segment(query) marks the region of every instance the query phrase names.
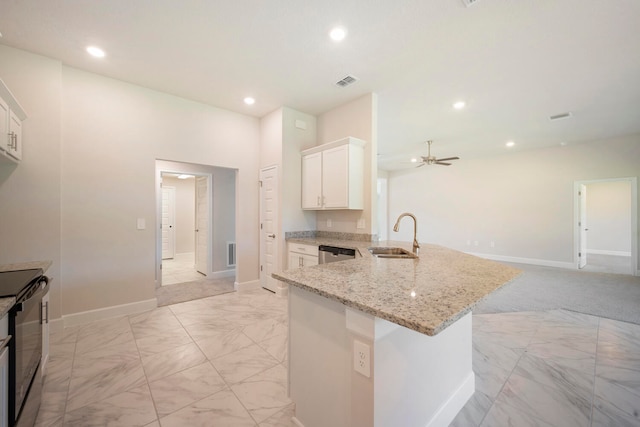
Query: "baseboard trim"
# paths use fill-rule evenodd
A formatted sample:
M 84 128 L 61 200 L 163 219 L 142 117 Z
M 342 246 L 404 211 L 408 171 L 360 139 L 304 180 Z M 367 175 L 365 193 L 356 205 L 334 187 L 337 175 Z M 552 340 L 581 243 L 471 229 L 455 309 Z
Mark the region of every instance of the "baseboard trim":
M 213 272 L 206 278 L 210 279 L 217 279 L 231 277 L 235 277 L 236 273 L 235 269 L 231 269 L 229 270 L 225 270 L 221 271 Z
M 254 281 L 243 282 L 241 283 L 236 281 L 234 284 L 234 289 L 237 291 L 246 291 L 251 290 L 260 289 L 260 281 L 258 280 L 252 280 Z
M 619 256 L 630 257 L 632 252 L 622 251 L 602 250 L 594 249 L 588 249 L 586 254 L 602 255 L 606 255 Z
M 63 332 L 64 328 L 64 322 L 62 318 L 58 318 L 56 319 L 50 319 L 49 322 L 49 330 L 50 334 Z
M 576 269 L 576 265 L 570 262 L 563 262 L 537 259 L 516 257 L 507 256 L 490 254 L 485 254 L 469 252 L 465 252 L 478 257 L 496 261 L 510 262 L 551 267 L 554 267 L 568 269 Z
M 151 310 L 157 308 L 157 298 L 152 299 L 103 308 L 75 313 L 68 315 L 63 315 L 61 319 L 65 328 L 72 326 L 82 325 L 90 322 L 112 318 L 125 315 L 135 314 Z
M 456 391 L 451 396 L 439 409 L 429 422 L 426 427 L 445 426 L 449 425 L 454 420 L 456 416 L 475 392 L 475 374 L 471 372 Z

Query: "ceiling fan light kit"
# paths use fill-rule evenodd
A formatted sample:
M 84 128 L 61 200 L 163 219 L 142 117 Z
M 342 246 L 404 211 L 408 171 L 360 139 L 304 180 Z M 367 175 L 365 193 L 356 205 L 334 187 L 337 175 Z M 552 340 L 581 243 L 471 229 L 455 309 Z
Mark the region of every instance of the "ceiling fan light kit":
M 440 165 L 449 166 L 452 164 L 447 162 L 460 159 L 458 157 L 436 158 L 435 156 L 431 156 L 430 150 L 431 148 L 432 140 L 427 141 L 428 147 L 428 156 L 421 156 L 422 163 L 416 167 L 420 167 L 425 165 L 434 165 L 432 164 Z

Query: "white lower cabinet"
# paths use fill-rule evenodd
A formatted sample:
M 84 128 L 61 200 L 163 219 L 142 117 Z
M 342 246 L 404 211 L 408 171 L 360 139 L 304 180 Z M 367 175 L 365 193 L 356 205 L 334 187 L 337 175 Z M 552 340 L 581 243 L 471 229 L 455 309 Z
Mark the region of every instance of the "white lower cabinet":
M 288 243 L 288 267 L 289 269 L 305 267 L 318 264 L 318 246 L 314 245 L 295 243 Z

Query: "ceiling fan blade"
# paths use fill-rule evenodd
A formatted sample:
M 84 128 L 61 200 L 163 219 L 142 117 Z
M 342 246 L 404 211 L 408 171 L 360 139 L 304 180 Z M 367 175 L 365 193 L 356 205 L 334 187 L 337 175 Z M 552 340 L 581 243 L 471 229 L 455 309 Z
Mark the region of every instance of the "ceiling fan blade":
M 448 157 L 450 158 L 445 158 L 437 159 L 437 161 L 444 161 L 457 160 L 460 158 L 458 157 Z
M 438 161 L 436 162 L 435 163 L 435 164 L 440 165 L 450 166 L 452 164 L 450 163 L 446 163 Z
M 426 163 L 421 163 L 420 165 L 416 166 L 417 168 L 420 167 L 424 166 Z

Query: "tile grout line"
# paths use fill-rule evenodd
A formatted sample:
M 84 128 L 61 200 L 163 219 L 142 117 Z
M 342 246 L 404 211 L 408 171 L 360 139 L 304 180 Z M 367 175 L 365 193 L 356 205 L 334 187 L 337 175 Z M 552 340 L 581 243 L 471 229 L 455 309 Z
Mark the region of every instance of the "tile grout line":
M 598 317 L 598 331 L 596 336 L 596 340 L 595 359 L 594 364 L 593 385 L 591 399 L 590 416 L 589 425 L 593 427 L 593 415 L 595 399 L 596 380 L 598 360 L 599 336 L 600 335 L 601 319 L 602 318 Z
M 130 317 L 131 316 L 127 316 L 127 320 L 129 324 L 134 342 L 138 355 L 139 362 L 144 376 L 146 385 L 156 414 L 156 420 L 160 425 L 160 418 L 156 404 L 152 394 L 150 384 L 144 365 L 142 361 L 142 357 L 135 334 L 132 327 Z
M 543 319 L 538 322 L 538 325 L 527 344 L 524 348 L 522 354 L 518 358 L 511 371 L 505 380 L 496 396 L 492 401 L 490 406 L 480 421 L 478 427 L 482 425 L 485 419 L 490 412 L 498 398 L 503 391 L 511 376 L 517 367 L 525 353 L 527 353 L 527 349 L 531 343 L 531 340 L 534 338 L 542 324 L 546 320 L 547 312 L 542 312 L 544 315 Z

